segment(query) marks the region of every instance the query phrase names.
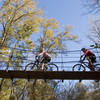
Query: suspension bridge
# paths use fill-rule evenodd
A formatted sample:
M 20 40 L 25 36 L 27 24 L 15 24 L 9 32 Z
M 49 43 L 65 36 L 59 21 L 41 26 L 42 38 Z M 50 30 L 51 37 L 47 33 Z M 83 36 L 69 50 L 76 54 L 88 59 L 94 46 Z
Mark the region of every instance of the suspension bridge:
M 31 71 L 17 70 L 13 70 L 13 67 L 12 70 L 8 70 L 8 71 L 0 69 L 0 78 L 16 78 L 31 79 L 48 79 L 63 80 L 81 80 L 79 79 L 84 80 L 100 80 L 100 72 L 92 72 L 88 71 L 84 72 L 77 72 L 79 71 L 75 72 L 71 71 L 72 70 L 72 66 L 75 65 L 72 63 L 76 63 L 74 62 L 79 63 L 76 61 L 78 61 L 81 54 L 81 51 L 79 50 L 75 50 L 77 51 L 56 51 L 58 54 L 58 56 L 53 60 L 56 61 L 60 62 L 58 63 L 57 64 L 59 66 L 60 70 L 58 71 L 45 71 L 47 72 L 41 71 Z M 28 62 L 28 64 L 31 60 L 31 56 L 28 56 L 32 54 L 32 60 L 34 55 L 35 57 L 35 53 L 33 53 L 38 51 L 27 51 L 31 53 L 28 54 L 27 52 L 27 57 L 15 57 L 17 56 L 13 57 L 13 58 L 17 60 L 22 59 L 22 60 Z M 93 51 L 95 52 L 99 62 L 100 60 L 100 55 L 99 57 L 100 49 L 99 52 L 96 50 Z M 16 48 L 16 50 L 25 52 L 25 54 L 27 50 L 23 50 L 18 48 Z M 9 55 L 7 55 L 2 53 L 2 55 L 5 57 Z M 15 48 L 7 47 L 11 49 L 11 50 Z M 1 68 L 3 68 L 2 66 L 4 65 L 1 65 Z M 56 63 L 55 61 L 55 65 Z M 62 71 L 63 70 L 65 71 Z
M 0 78 L 17 78 L 32 79 L 49 79 L 64 80 L 80 80 L 78 79 L 85 80 L 100 80 L 100 72 L 92 72 L 88 71 L 84 72 L 80 72 L 76 71 L 78 72 L 68 71 L 45 71 L 47 72 L 43 71 L 21 71 L 15 70 L 17 71 L 11 70 L 6 71 L 4 70 L 0 70 Z

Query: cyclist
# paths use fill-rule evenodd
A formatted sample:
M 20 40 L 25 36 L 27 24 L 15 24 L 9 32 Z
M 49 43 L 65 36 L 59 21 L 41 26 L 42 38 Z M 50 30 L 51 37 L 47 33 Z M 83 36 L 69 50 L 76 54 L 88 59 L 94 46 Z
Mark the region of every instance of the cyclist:
M 94 53 L 89 50 L 85 48 L 82 48 L 81 51 L 83 51 L 84 54 L 80 57 L 84 57 L 82 61 L 86 60 L 85 59 L 86 57 L 89 63 L 88 65 L 91 71 L 94 71 L 93 64 L 94 63 L 96 62 L 96 57 Z
M 49 53 L 43 50 L 40 50 L 40 52 L 37 56 L 40 62 L 40 66 L 42 69 L 43 71 L 44 64 L 50 62 L 51 60 L 51 56 L 48 54 Z

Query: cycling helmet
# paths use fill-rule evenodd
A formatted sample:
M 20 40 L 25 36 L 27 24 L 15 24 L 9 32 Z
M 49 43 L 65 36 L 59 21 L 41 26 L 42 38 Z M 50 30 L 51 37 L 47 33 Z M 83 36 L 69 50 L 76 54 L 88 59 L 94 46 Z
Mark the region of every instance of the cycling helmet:
M 81 51 L 87 50 L 86 49 L 86 48 L 82 48 Z

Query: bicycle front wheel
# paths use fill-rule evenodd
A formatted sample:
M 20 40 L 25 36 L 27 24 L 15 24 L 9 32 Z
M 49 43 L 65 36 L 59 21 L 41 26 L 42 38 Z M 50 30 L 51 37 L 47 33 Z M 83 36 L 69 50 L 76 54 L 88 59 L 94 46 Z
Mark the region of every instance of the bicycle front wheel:
M 30 71 L 37 70 L 37 65 L 34 63 L 30 63 L 25 66 L 25 71 Z
M 73 66 L 72 71 L 86 71 L 85 67 L 81 64 L 77 64 Z
M 56 64 L 50 63 L 51 64 L 47 64 L 47 71 L 58 71 L 58 66 Z
M 96 64 L 95 66 L 94 64 L 95 70 L 96 71 L 100 71 L 100 64 Z

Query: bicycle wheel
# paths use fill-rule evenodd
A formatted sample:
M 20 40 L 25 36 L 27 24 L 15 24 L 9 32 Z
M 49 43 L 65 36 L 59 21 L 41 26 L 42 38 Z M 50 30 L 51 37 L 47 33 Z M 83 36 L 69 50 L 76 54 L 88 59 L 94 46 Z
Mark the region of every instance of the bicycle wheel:
M 86 71 L 85 67 L 81 64 L 77 64 L 73 66 L 72 71 Z
M 51 64 L 47 64 L 46 67 L 47 67 L 46 71 L 58 71 L 58 66 L 56 64 L 50 63 Z
M 100 64 L 96 64 L 95 66 L 94 64 L 95 70 L 96 71 L 100 71 Z
M 27 70 L 32 71 L 33 70 L 37 70 L 37 65 L 34 63 L 30 63 L 26 65 L 25 68 L 25 72 Z

